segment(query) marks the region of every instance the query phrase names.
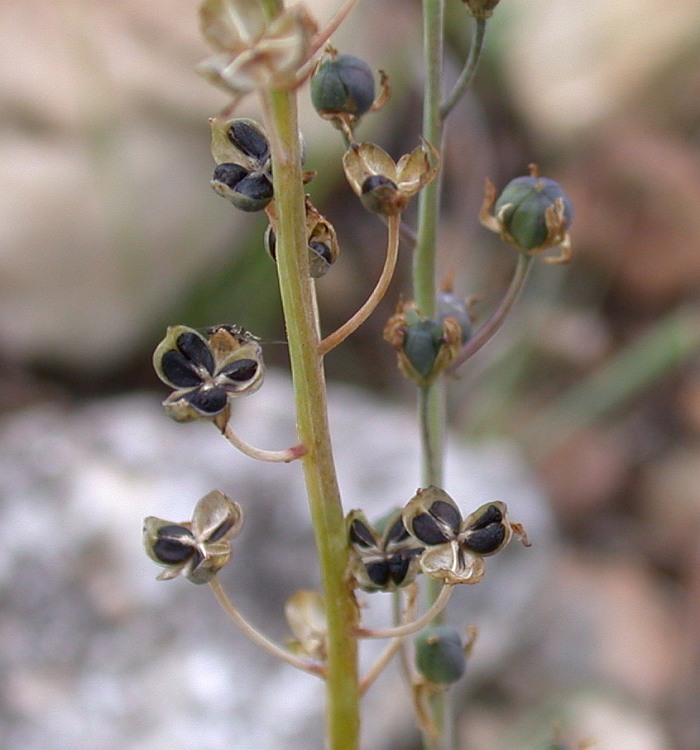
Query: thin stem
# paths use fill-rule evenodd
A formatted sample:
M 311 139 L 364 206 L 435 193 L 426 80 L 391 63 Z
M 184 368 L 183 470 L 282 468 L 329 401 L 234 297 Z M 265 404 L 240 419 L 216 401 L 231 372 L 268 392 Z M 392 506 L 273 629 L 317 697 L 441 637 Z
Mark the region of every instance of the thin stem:
M 393 639 L 364 677 L 360 684 L 360 692 L 363 696 L 371 686 L 401 648 L 402 648 L 404 637 L 398 637 Z
M 416 305 L 423 315 L 429 318 L 433 316 L 435 308 L 436 285 L 435 250 L 436 249 L 440 191 L 440 174 L 431 183 L 423 188 L 419 195 L 417 239 L 413 267 L 414 294 Z M 439 113 L 439 108 L 442 91 L 443 28 L 444 22 L 444 0 L 423 0 L 423 45 L 425 60 L 426 76 L 423 106 L 423 139 L 440 150 L 442 139 L 442 125 Z
M 267 450 L 254 447 L 241 439 L 233 430 L 229 423 L 223 429 L 222 434 L 233 446 L 246 455 L 254 459 L 271 462 L 282 462 L 287 463 L 302 457 L 306 452 L 306 447 L 302 444 L 298 444 L 289 448 L 281 450 Z
M 474 335 L 465 345 L 447 370 L 452 372 L 481 349 L 484 345 L 490 341 L 502 325 L 517 299 L 527 277 L 531 265 L 532 257 L 519 252 L 517 265 L 507 291 L 498 307 L 482 327 L 478 329 Z
M 437 227 L 439 218 L 441 174 L 421 191 L 419 198 L 416 248 L 414 253 L 413 274 L 414 299 L 420 312 L 428 318 L 434 317 L 436 306 L 436 272 Z M 423 103 L 423 139 L 442 151 L 443 121 L 440 115 L 444 35 L 444 0 L 423 0 L 423 50 L 426 80 Z M 423 464 L 423 485 L 434 484 L 441 487 L 444 459 L 443 446 L 445 386 L 444 379 L 438 379 L 431 386 L 419 389 L 421 432 L 421 452 Z M 430 702 L 431 723 L 443 737 L 448 720 L 445 701 Z M 426 587 L 426 601 L 434 604 L 444 591 L 436 592 L 436 582 L 431 580 Z M 423 744 L 426 749 L 437 750 L 438 745 L 428 733 L 423 732 Z
M 464 66 L 452 90 L 440 107 L 440 115 L 443 121 L 447 118 L 454 107 L 459 101 L 472 82 L 480 60 L 485 37 L 486 25 L 486 19 L 482 18 L 476 18 L 472 28 L 472 38 L 468 56 Z
M 301 459 L 323 586 L 328 630 L 328 668 L 326 684 L 327 750 L 357 750 L 359 742 L 359 687 L 355 630 L 358 618 L 357 603 L 345 577 L 348 561 L 347 538 L 329 431 L 325 382 L 318 337 L 314 297 L 310 283 L 305 220 L 305 200 L 302 173 L 296 100 L 294 92 L 274 90 L 262 93 L 266 130 L 277 135 L 270 139 L 273 165 L 273 185 L 277 217 L 277 268 L 288 343 L 295 398 L 298 438 L 308 451 Z
M 392 640 L 362 680 L 360 686 L 361 694 L 364 695 L 398 651 L 402 651 L 402 664 L 407 677 L 410 683 L 411 674 L 404 648 L 405 642 L 405 637 L 398 637 Z M 400 601 L 401 597 L 400 590 L 393 592 L 394 621 L 396 625 L 414 620 L 416 615 L 417 591 L 416 583 L 412 583 L 408 595 L 405 613 L 401 614 L 400 609 Z
M 414 633 L 419 631 L 436 618 L 442 611 L 446 605 L 452 593 L 453 585 L 447 584 L 443 584 L 438 596 L 429 608 L 424 612 L 422 616 L 411 622 L 390 628 L 380 629 L 358 628 L 356 632 L 359 637 L 366 638 L 400 638 Z
M 399 240 L 400 215 L 389 217 L 387 225 L 388 229 L 387 250 L 385 263 L 379 279 L 374 289 L 362 307 L 345 323 L 322 340 L 319 345 L 319 354 L 323 356 L 336 347 L 359 328 L 370 316 L 374 311 L 385 295 L 392 279 L 397 264 Z
M 253 642 L 271 655 L 303 671 L 323 678 L 325 671 L 325 667 L 322 663 L 301 658 L 276 644 L 263 635 L 246 620 L 241 615 L 225 591 L 217 577 L 215 576 L 208 582 L 220 606 L 236 626 Z

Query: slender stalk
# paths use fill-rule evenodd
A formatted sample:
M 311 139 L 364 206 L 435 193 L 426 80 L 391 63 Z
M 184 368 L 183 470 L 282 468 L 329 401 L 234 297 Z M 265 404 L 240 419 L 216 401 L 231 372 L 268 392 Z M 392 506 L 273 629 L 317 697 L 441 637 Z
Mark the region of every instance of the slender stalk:
M 436 309 L 436 265 L 437 229 L 439 217 L 441 177 L 437 175 L 436 179 L 422 190 L 419 197 L 417 236 L 413 267 L 414 299 L 419 310 L 425 317 L 433 317 Z M 423 138 L 441 151 L 442 142 L 442 120 L 440 113 L 442 90 L 443 43 L 444 35 L 444 0 L 423 0 L 423 48 L 425 71 L 425 84 L 423 104 Z M 445 388 L 443 378 L 419 390 L 419 405 L 423 487 L 432 484 L 443 486 L 443 445 Z M 438 730 L 438 735 L 444 737 L 448 721 L 445 700 L 430 701 L 431 722 Z M 423 745 L 426 750 L 438 750 L 441 744 L 428 733 L 423 732 Z M 439 596 L 435 582 L 429 581 L 426 586 L 427 603 L 435 602 Z
M 464 66 L 452 90 L 440 106 L 440 115 L 443 121 L 447 118 L 454 107 L 459 101 L 472 82 L 477 69 L 484 43 L 486 27 L 486 19 L 480 18 L 475 18 L 472 28 L 472 38 L 468 56 Z
M 393 639 L 362 680 L 361 685 L 361 692 L 363 696 L 397 652 L 401 651 L 401 665 L 408 683 L 412 683 L 412 676 L 404 636 Z M 392 605 L 393 621 L 396 626 L 416 619 L 416 609 L 418 589 L 414 582 L 406 589 L 407 595 L 406 606 L 403 613 L 401 607 L 401 590 L 393 591 L 392 596 Z
M 273 656 L 301 670 L 317 676 L 323 677 L 326 669 L 322 663 L 301 658 L 271 641 L 244 619 L 227 594 L 215 575 L 208 583 L 222 609 L 240 630 L 254 643 Z
M 469 358 L 475 354 L 487 343 L 491 340 L 503 323 L 518 297 L 527 277 L 528 272 L 531 266 L 532 257 L 519 252 L 517 265 L 507 291 L 498 307 L 482 327 L 478 329 L 474 335 L 465 345 L 448 369 L 451 373 L 455 370 Z
M 296 102 L 293 92 L 272 91 L 261 94 L 268 133 L 275 132 L 277 137 L 271 138 L 275 201 L 277 214 L 277 265 L 295 395 L 298 437 L 307 450 L 302 463 L 324 590 L 328 631 L 327 726 L 327 746 L 329 750 L 357 750 L 359 739 L 359 687 L 355 630 L 358 617 L 355 598 L 345 579 L 347 563 L 347 544 L 344 520 L 334 463 L 328 423 L 325 382 L 316 323 L 315 303 L 310 285 L 305 227 L 305 212 Z
M 436 279 L 435 254 L 439 213 L 440 180 L 439 176 L 422 190 L 419 196 L 417 240 L 413 266 L 413 277 L 415 301 L 422 314 L 427 317 L 432 317 L 435 311 Z M 423 138 L 439 150 L 442 139 L 442 127 L 439 112 L 442 88 L 443 33 L 444 15 L 444 0 L 423 0 L 423 45 L 425 60 L 425 85 L 423 107 Z
M 445 607 L 452 593 L 453 585 L 441 584 L 440 592 L 438 596 L 429 608 L 417 619 L 407 623 L 393 627 L 381 629 L 372 629 L 358 628 L 356 632 L 359 637 L 366 638 L 400 638 L 418 632 L 435 619 L 442 611 Z
M 388 222 L 388 234 L 386 260 L 380 277 L 374 289 L 362 307 L 345 323 L 321 341 L 319 345 L 319 354 L 324 355 L 341 343 L 364 323 L 374 311 L 385 295 L 394 273 L 397 264 L 399 241 L 400 215 L 389 217 Z
M 360 691 L 363 696 L 390 662 L 403 645 L 403 637 L 398 637 L 392 640 L 363 678 L 360 685 Z
M 282 462 L 287 463 L 295 460 L 306 454 L 306 449 L 302 443 L 283 450 L 268 450 L 257 448 L 242 440 L 227 423 L 222 432 L 222 434 L 233 446 L 246 455 L 254 459 L 272 462 Z

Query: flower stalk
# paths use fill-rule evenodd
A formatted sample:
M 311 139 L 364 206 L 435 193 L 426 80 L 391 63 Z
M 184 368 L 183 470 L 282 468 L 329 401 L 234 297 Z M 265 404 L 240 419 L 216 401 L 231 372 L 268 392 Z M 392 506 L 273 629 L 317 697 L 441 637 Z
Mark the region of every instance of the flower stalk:
M 293 92 L 274 90 L 262 92 L 267 131 L 276 135 L 271 141 L 277 221 L 277 266 L 293 377 L 299 441 L 308 449 L 302 462 L 321 571 L 328 628 L 327 729 L 327 746 L 333 750 L 357 750 L 359 738 L 359 707 L 360 697 L 357 662 L 357 643 L 354 633 L 358 616 L 354 595 L 345 578 L 348 556 L 344 520 L 331 446 L 322 360 L 319 352 L 316 307 L 309 279 L 309 271 L 305 225 L 304 193 L 298 132 L 296 98 Z

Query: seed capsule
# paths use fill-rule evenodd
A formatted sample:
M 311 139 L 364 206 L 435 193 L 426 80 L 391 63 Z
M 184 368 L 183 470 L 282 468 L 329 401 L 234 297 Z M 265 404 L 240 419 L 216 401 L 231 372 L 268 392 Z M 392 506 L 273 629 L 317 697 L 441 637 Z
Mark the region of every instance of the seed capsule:
M 430 682 L 440 685 L 452 684 L 457 681 L 464 675 L 466 668 L 466 658 L 461 637 L 457 631 L 451 626 L 437 626 L 426 629 L 415 640 L 415 659 L 416 667 L 423 677 Z
M 557 227 L 557 233 L 564 233 L 573 220 L 573 208 L 570 200 L 559 184 L 553 180 L 536 176 L 517 177 L 509 182 L 497 200 L 494 208 L 495 214 L 504 231 L 513 238 L 515 244 L 524 250 L 529 251 L 545 246 L 550 241 L 552 220 L 548 214 L 558 214 L 557 205 L 562 207 L 562 219 Z
M 349 54 L 341 54 L 322 63 L 315 72 L 311 82 L 311 98 L 314 107 L 321 116 L 328 118 L 341 115 L 349 115 L 357 119 L 370 110 L 375 99 L 375 83 L 373 74 L 369 66 L 361 59 Z

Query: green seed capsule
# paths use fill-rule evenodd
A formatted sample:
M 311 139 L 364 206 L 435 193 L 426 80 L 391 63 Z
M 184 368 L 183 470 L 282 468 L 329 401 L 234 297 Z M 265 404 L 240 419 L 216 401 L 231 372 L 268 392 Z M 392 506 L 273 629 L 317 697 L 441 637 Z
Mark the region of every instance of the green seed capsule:
M 553 180 L 536 176 L 514 178 L 505 188 L 495 203 L 494 211 L 503 228 L 523 250 L 532 250 L 540 247 L 548 241 L 548 229 L 546 223 L 547 210 L 552 210 L 557 200 L 561 201 L 564 209 L 565 229 L 571 224 L 573 217 L 573 208 L 570 200 L 559 184 Z
M 466 658 L 461 637 L 455 628 L 449 626 L 438 626 L 425 629 L 415 640 L 415 660 L 418 671 L 430 682 L 441 685 L 451 684 L 457 681 L 464 675 L 466 668 Z
M 375 85 L 373 73 L 366 62 L 357 57 L 347 54 L 342 54 L 321 64 L 311 80 L 311 98 L 314 107 L 321 116 L 328 117 L 343 115 L 350 115 L 357 118 L 366 113 L 371 107 L 375 99 Z

